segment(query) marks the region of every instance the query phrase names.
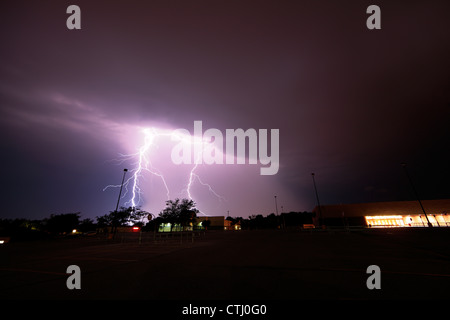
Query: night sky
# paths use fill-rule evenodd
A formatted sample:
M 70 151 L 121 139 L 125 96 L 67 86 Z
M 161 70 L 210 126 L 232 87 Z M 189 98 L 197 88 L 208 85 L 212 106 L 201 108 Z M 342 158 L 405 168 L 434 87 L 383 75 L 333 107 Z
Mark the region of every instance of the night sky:
M 206 1 L 189 0 L 177 1 L 74 1 L 2 1 L 0 5 L 0 78 L 1 218 L 25 218 L 40 219 L 56 213 L 81 212 L 83 218 L 94 218 L 115 209 L 119 189 L 104 187 L 121 183 L 124 168 L 135 169 L 137 160 L 113 161 L 122 155 L 135 153 L 143 143 L 142 128 L 186 129 L 192 132 L 195 119 L 203 122 L 203 129 L 280 129 L 280 168 L 276 175 L 260 175 L 260 165 L 202 165 L 196 170 L 203 182 L 209 184 L 221 198 L 197 181 L 191 189 L 192 197 L 203 214 L 247 217 L 253 214 L 266 215 L 275 211 L 274 194 L 284 211 L 311 211 L 317 203 L 310 173 L 314 172 L 321 204 L 330 204 L 415 199 L 401 163 L 405 162 L 421 199 L 449 198 L 450 194 L 450 18 L 450 2 L 446 1 Z M 168 142 L 161 141 L 150 156 L 153 164 L 167 179 L 171 198 L 182 197 L 192 166 L 171 163 Z M 160 177 L 147 174 L 141 178 L 142 209 L 158 214 L 167 199 Z M 68 30 L 66 9 L 71 3 L 81 7 L 81 30 Z M 368 30 L 366 7 L 376 3 L 381 9 L 381 30 Z M 129 192 L 123 195 L 121 206 L 131 199 Z

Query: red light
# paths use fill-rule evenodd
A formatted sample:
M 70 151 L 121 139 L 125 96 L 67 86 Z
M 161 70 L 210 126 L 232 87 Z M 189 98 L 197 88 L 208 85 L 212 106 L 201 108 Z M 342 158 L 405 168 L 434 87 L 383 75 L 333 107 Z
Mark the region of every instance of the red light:
M 136 232 L 140 230 L 140 228 L 136 226 L 132 228 L 133 232 Z

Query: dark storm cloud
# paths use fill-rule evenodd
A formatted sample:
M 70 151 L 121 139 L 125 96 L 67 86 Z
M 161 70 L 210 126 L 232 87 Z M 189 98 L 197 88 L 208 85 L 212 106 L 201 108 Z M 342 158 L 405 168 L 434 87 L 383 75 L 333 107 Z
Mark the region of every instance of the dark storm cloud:
M 269 180 L 254 176 L 252 201 L 233 193 L 243 180 L 236 177 L 226 181 L 213 174 L 221 183 L 217 187 L 231 199 L 227 205 L 242 215 L 273 212 L 273 194 L 278 194 L 289 210 L 311 210 L 315 203 L 310 173 L 314 171 L 323 203 L 402 200 L 412 197 L 399 163 L 405 161 L 409 163 L 424 198 L 448 197 L 449 189 L 444 184 L 446 163 L 450 160 L 445 145 L 450 137 L 447 122 L 449 115 L 449 24 L 447 16 L 449 5 L 443 2 L 379 2 L 382 12 L 382 30 L 369 31 L 365 26 L 367 2 L 233 1 L 76 1 L 82 11 L 82 30 L 70 31 L 65 28 L 67 3 L 59 1 L 2 3 L 0 22 L 2 46 L 0 53 L 0 76 L 2 151 L 2 166 L 8 168 L 4 193 L 9 200 L 6 216 L 15 216 L 15 205 L 21 198 L 28 213 L 35 210 L 43 215 L 57 211 L 80 210 L 91 216 L 100 215 L 114 203 L 115 194 L 99 192 L 106 184 L 117 183 L 121 168 L 105 165 L 105 161 L 124 151 L 130 127 L 156 124 L 192 130 L 193 120 L 202 120 L 206 128 L 280 128 L 280 172 Z

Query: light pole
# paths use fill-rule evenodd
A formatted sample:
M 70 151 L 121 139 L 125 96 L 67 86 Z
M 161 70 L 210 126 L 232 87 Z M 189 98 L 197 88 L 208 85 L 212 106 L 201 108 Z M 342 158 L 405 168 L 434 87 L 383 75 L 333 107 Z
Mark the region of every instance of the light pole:
M 316 186 L 315 179 L 315 173 L 311 173 L 314 187 L 315 191 L 316 198 L 319 212 L 319 225 L 322 225 L 322 214 L 320 204 L 319 198 Z
M 282 221 L 280 221 L 280 228 L 285 228 L 284 216 L 283 213 L 281 213 Z M 277 197 L 276 195 L 274 196 L 275 202 L 276 212 L 276 216 L 278 216 L 278 208 L 277 201 Z
M 123 186 L 126 173 L 129 170 L 125 169 L 124 170 L 123 177 L 121 185 L 119 194 L 118 199 L 116 206 L 115 213 L 117 218 L 117 213 L 119 205 L 121 194 Z M 112 230 L 113 234 L 113 240 L 115 237 L 116 231 L 116 227 L 114 219 L 113 220 Z
M 120 190 L 117 203 L 115 211 L 116 213 L 118 210 L 118 208 L 120 200 L 122 190 L 125 177 L 126 173 L 129 170 L 125 169 L 123 170 L 124 172 L 123 177 Z
M 278 211 L 277 200 L 277 196 L 276 195 L 274 196 L 275 200 L 276 214 L 278 217 Z
M 425 216 L 427 221 L 428 227 L 433 227 L 432 223 L 429 220 L 424 208 L 417 192 L 415 188 L 411 178 L 408 172 L 406 165 L 406 163 L 401 163 L 402 167 L 403 167 L 408 178 L 410 184 L 412 188 L 416 198 L 419 203 L 422 210 Z

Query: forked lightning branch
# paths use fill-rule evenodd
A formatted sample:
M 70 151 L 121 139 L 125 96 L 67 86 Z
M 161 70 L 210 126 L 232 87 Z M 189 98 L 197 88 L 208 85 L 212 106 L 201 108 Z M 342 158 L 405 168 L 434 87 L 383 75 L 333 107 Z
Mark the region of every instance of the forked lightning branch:
M 168 155 L 155 152 L 153 148 L 161 143 L 160 138 L 169 137 L 174 144 L 170 154 L 171 162 L 175 165 L 191 165 L 185 187 L 187 198 L 192 199 L 192 186 L 196 182 L 206 187 L 216 197 L 223 199 L 220 195 L 215 192 L 211 185 L 201 179 L 197 172 L 200 165 L 219 165 L 248 164 L 252 165 L 261 164 L 260 175 L 275 175 L 279 169 L 279 129 L 270 129 L 270 142 L 267 128 L 258 130 L 251 128 L 246 130 L 240 129 L 226 129 L 224 134 L 219 129 L 211 128 L 203 132 L 203 121 L 194 121 L 193 135 L 186 129 L 167 130 L 154 127 L 142 129 L 144 136 L 143 142 L 136 152 L 131 154 L 121 154 L 117 161 L 121 163 L 132 161 L 136 167 L 130 170 L 131 176 L 124 181 L 123 186 L 125 190 L 123 197 L 131 193 L 131 199 L 126 202 L 127 206 L 136 207 L 141 204 L 143 194 L 140 181 L 146 173 L 161 179 L 166 192 L 167 199 L 170 199 L 170 191 L 164 175 L 152 162 L 157 157 L 169 157 Z M 108 185 L 103 190 L 113 187 L 118 187 L 122 185 Z

